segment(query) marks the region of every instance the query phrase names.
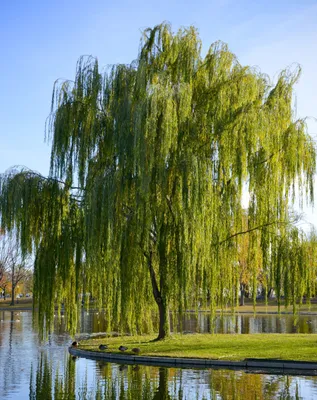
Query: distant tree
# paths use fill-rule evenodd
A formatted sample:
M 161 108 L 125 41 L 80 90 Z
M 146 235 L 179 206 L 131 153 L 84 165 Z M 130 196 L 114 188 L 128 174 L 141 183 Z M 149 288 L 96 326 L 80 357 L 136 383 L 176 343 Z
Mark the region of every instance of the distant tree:
M 11 295 L 11 304 L 9 305 L 14 305 L 15 303 L 15 291 L 19 283 L 22 283 L 27 276 L 29 268 L 25 263 L 19 264 L 21 263 L 17 264 L 12 263 L 11 266 L 10 272 L 11 284 L 11 290 L 12 288 Z
M 0 288 L 2 292 L 5 299 L 6 295 L 7 289 L 10 284 L 11 280 L 9 274 L 10 255 L 8 251 L 7 250 L 7 240 L 5 236 L 3 231 L 0 230 Z
M 6 296 L 6 292 L 8 287 L 10 283 L 10 277 L 9 277 L 5 268 L 4 264 L 0 261 L 0 288 L 2 292 L 1 294 L 3 297 L 4 299 Z
M 2 235 L 0 239 L 0 286 L 5 293 L 7 288 L 11 285 L 11 305 L 15 305 L 15 290 L 19 283 L 26 279 L 28 277 L 29 279 L 30 269 L 30 264 L 29 259 L 22 256 L 20 248 L 14 237 L 10 236 Z
M 77 312 L 84 275 L 87 289 L 104 308 L 110 325 L 135 332 L 151 326 L 153 307 L 157 307 L 159 315 L 159 340 L 169 335 L 169 309 L 182 312 L 209 294 L 211 310 L 218 303 L 232 302 L 236 297 L 239 272 L 237 268 L 237 240 L 242 231 L 243 213 L 241 203 L 243 189 L 247 187 L 250 197 L 247 231 L 252 235 L 257 230 L 258 240 L 250 240 L 250 254 L 260 246 L 264 265 L 271 255 L 275 235 L 282 235 L 289 221 L 288 210 L 296 183 L 312 201 L 314 175 L 316 167 L 316 151 L 303 119 L 295 119 L 292 107 L 293 89 L 301 71 L 282 71 L 275 85 L 256 69 L 241 65 L 225 44 L 218 42 L 211 46 L 204 58 L 201 54 L 201 42 L 195 28 L 181 29 L 174 35 L 169 25 L 163 24 L 144 31 L 138 58 L 129 65 L 115 65 L 102 75 L 95 57 L 79 58 L 74 81 L 57 82 L 54 87 L 51 113 L 47 127 L 47 137 L 52 141 L 51 166 L 48 178 L 26 169 L 3 176 L 0 191 L 1 225 L 7 230 L 17 229 L 23 255 L 31 253 L 35 248 L 34 296 L 39 308 L 40 326 L 53 324 L 54 304 L 64 302 L 69 330 L 75 331 L 77 324 Z M 306 285 L 299 275 L 294 285 Z M 290 282 L 277 280 L 280 289 Z M 254 276 L 258 266 L 254 262 L 251 267 Z
M 23 279 L 23 285 L 25 293 L 29 293 L 33 292 L 33 273 L 32 269 L 28 268 L 27 268 L 25 272 L 25 275 Z

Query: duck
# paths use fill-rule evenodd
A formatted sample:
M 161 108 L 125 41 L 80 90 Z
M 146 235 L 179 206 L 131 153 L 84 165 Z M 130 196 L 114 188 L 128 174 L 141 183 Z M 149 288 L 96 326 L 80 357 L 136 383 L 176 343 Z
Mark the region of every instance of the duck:
M 103 344 L 100 344 L 99 346 L 99 350 L 104 350 L 108 349 L 108 346 Z
M 137 348 L 132 348 L 132 350 L 131 351 L 136 354 L 139 354 L 141 351 L 141 349 L 136 347 Z
M 79 346 L 79 342 L 75 341 L 73 342 L 72 343 L 72 347 L 78 347 Z
M 129 349 L 127 348 L 129 347 L 123 346 L 121 345 L 119 348 L 119 350 L 123 352 Z

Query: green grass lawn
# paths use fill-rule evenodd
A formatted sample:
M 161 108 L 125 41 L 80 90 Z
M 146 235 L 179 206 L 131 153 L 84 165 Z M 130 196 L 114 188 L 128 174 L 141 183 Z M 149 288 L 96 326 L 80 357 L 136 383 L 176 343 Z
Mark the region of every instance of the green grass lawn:
M 19 299 L 16 299 L 15 301 L 15 305 L 10 307 L 11 299 L 1 300 L 0 301 L 0 310 L 3 309 L 32 309 L 32 306 L 33 302 L 32 298 L 23 298 Z
M 200 334 L 186 335 L 176 334 L 164 340 L 156 342 L 151 342 L 156 336 L 134 336 L 114 337 L 99 339 L 92 339 L 81 342 L 79 348 L 85 350 L 99 351 L 99 344 L 108 344 L 110 352 L 119 353 L 118 346 L 123 345 L 131 349 L 138 346 L 141 350 L 141 355 L 173 357 L 206 358 L 224 360 L 243 360 L 247 358 L 275 359 L 288 360 L 317 361 L 317 334 L 243 334 L 239 335 L 231 334 Z M 128 349 L 125 354 L 133 354 Z

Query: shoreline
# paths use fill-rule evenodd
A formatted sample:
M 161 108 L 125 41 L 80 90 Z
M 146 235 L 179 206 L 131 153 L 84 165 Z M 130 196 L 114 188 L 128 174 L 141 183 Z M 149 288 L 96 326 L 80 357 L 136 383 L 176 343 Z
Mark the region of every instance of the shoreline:
M 254 315 L 252 316 L 260 315 L 294 315 L 295 317 L 299 315 L 304 316 L 317 316 L 317 311 L 299 311 L 295 314 L 291 311 L 269 311 L 271 310 L 266 311 L 236 310 L 237 311 L 225 310 L 221 311 L 216 309 L 215 314 L 220 315 L 233 315 L 231 316 L 238 315 Z M 32 305 L 27 307 L 17 305 L 11 306 L 7 305 L 3 308 L 0 304 L 0 311 L 33 311 Z M 189 314 L 200 313 L 211 314 L 211 312 L 207 310 L 197 310 L 199 311 L 192 310 L 188 310 L 184 312 L 184 314 L 188 313 Z M 101 312 L 97 309 L 86 309 L 83 311 L 90 312 Z
M 137 364 L 157 366 L 188 368 L 207 368 L 245 370 L 249 370 L 266 372 L 271 371 L 290 374 L 293 370 L 293 374 L 311 375 L 313 376 L 317 375 L 317 362 L 289 360 L 259 359 L 246 359 L 242 361 L 218 360 L 202 358 L 168 357 L 154 356 L 124 355 L 113 353 L 104 353 L 96 351 L 92 351 L 69 347 L 68 350 L 72 356 L 118 363 L 129 364 Z
M 33 311 L 33 308 L 31 307 L 22 307 L 10 306 L 12 307 L 8 306 L 10 307 L 0 307 L 0 311 L 20 311 L 18 312 L 25 311 Z

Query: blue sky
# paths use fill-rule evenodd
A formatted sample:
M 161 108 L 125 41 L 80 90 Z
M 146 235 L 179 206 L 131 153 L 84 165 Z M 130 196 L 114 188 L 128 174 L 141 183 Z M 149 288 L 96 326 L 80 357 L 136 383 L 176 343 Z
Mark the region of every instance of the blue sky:
M 164 21 L 169 21 L 175 31 L 181 26 L 195 25 L 198 29 L 203 43 L 203 51 L 207 50 L 210 44 L 219 39 L 227 42 L 242 64 L 258 66 L 263 71 L 275 79 L 279 71 L 295 62 L 300 63 L 303 70 L 300 82 L 296 87 L 297 116 L 317 116 L 317 0 L 277 1 L 197 0 L 169 1 L 137 0 L 109 1 L 57 0 L 53 1 L 33 0 L 0 0 L 0 48 L 1 52 L 0 73 L 0 173 L 14 165 L 25 165 L 46 175 L 49 167 L 49 145 L 44 143 L 44 125 L 49 112 L 53 83 L 58 78 L 73 78 L 78 57 L 84 54 L 91 54 L 98 57 L 100 65 L 131 62 L 137 55 L 141 31 Z M 308 220 L 317 224 L 317 212 L 305 209 Z M 317 138 L 317 124 L 312 118 L 308 123 L 310 132 Z

